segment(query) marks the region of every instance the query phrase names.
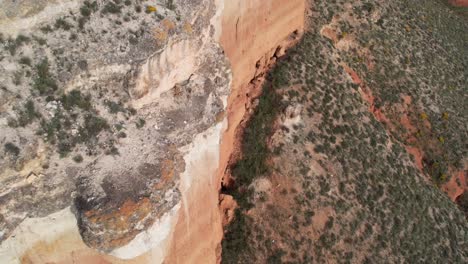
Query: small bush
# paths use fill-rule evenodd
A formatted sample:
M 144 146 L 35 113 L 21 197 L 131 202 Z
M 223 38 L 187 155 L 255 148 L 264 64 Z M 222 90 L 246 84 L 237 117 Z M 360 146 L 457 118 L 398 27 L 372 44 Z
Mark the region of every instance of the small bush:
M 59 140 L 57 146 L 57 150 L 60 155 L 62 158 L 67 156 L 75 146 L 77 144 L 76 143 L 73 138 L 68 137 L 68 135 L 62 132 L 63 133 L 59 134 Z
M 61 101 L 63 107 L 67 110 L 71 110 L 72 108 L 76 107 L 80 108 L 84 110 L 90 110 L 92 106 L 91 105 L 91 99 L 90 95 L 83 96 L 79 90 L 72 90 L 72 91 L 67 94 L 68 95 L 63 95 L 60 100 L 60 103 Z
M 34 40 L 40 45 L 45 45 L 47 42 L 45 39 L 35 36 L 33 36 Z
M 17 125 L 24 127 L 33 122 L 36 118 L 40 117 L 39 113 L 36 112 L 34 102 L 30 100 L 29 100 L 24 104 L 23 109 L 22 109 L 18 112 L 18 116 Z
M 63 18 L 60 18 L 56 20 L 55 24 L 55 28 L 58 29 L 62 29 L 66 31 L 70 30 L 73 26 L 69 23 Z
M 97 7 L 97 3 L 95 2 L 92 3 L 94 4 L 89 3 L 89 1 L 85 1 L 83 5 L 80 9 L 80 11 L 81 15 L 85 17 L 89 17 L 95 10 L 96 12 Z
M 20 149 L 14 144 L 10 142 L 7 142 L 4 146 L 5 152 L 14 156 L 15 156 L 15 157 L 19 155 L 20 151 Z
M 119 138 L 126 138 L 127 136 L 127 134 L 125 132 L 121 131 L 117 134 L 118 139 Z
M 143 126 L 147 123 L 146 122 L 143 118 L 142 120 L 140 117 L 136 123 L 136 127 L 139 129 L 143 127 L 145 127 Z
M 49 33 L 53 31 L 53 28 L 49 25 L 42 27 L 39 29 L 45 34 Z
M 31 64 L 31 59 L 28 57 L 22 57 L 19 62 L 20 62 L 20 64 L 26 65 L 30 66 Z
M 101 12 L 103 14 L 108 14 L 106 13 L 115 14 L 121 13 L 121 6 L 116 4 L 112 2 L 108 2 L 103 8 Z
M 173 0 L 167 0 L 166 4 L 167 8 L 171 10 L 175 10 L 175 6 Z
M 75 163 L 80 163 L 84 160 L 83 159 L 82 155 L 78 154 L 79 155 L 75 155 L 73 158 L 73 161 L 77 162 Z
M 26 36 L 19 34 L 21 35 L 18 35 L 15 41 L 18 46 L 20 46 L 24 44 L 24 43 L 28 43 L 30 40 L 30 38 Z
M 126 110 L 122 105 L 119 101 L 119 103 L 107 100 L 105 102 L 106 107 L 107 106 L 109 113 L 114 114 L 118 113 L 119 112 L 125 112 Z
M 49 70 L 49 64 L 47 59 L 43 59 L 37 66 L 36 64 L 36 73 L 37 75 L 34 81 L 33 87 L 38 90 L 41 95 L 48 94 L 52 93 L 53 91 L 57 90 L 58 87 L 55 81 L 51 76 Z
M 96 137 L 104 130 L 109 129 L 109 126 L 106 120 L 100 117 L 90 114 L 89 114 L 85 116 L 85 118 L 84 125 L 79 129 L 80 139 L 81 142 L 86 142 L 91 139 Z
M 89 19 L 90 15 L 96 11 L 98 7 L 97 4 L 97 2 L 95 1 L 91 3 L 89 1 L 85 1 L 83 5 L 80 9 L 80 12 L 82 16 L 78 20 L 78 24 L 80 29 L 83 29 L 86 22 Z

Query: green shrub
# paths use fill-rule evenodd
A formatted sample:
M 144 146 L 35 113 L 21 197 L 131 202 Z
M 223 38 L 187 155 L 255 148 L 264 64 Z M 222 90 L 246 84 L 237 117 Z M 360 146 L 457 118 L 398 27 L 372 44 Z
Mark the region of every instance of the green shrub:
M 121 13 L 121 6 L 116 4 L 113 2 L 108 2 L 103 8 L 101 11 L 102 14 L 108 14 L 106 13 L 115 14 Z
M 22 64 L 30 66 L 31 64 L 31 59 L 28 57 L 23 56 L 20 60 L 20 62 L 19 60 L 20 64 Z
M 28 43 L 30 40 L 30 38 L 26 36 L 19 34 L 21 35 L 18 35 L 15 41 L 18 46 L 20 46 L 24 44 L 24 43 Z
M 223 264 L 238 263 L 242 263 L 241 258 L 240 252 L 245 252 L 249 247 L 248 239 L 251 234 L 248 222 L 248 219 L 238 208 L 235 212 L 235 216 L 233 220 L 230 225 L 226 229 L 225 235 L 222 244 L 222 257 L 221 259 Z
M 70 30 L 73 26 L 63 18 L 60 18 L 56 20 L 55 24 L 55 28 L 58 29 L 62 29 L 66 31 Z
M 109 113 L 114 114 L 118 113 L 119 112 L 126 112 L 126 110 L 122 105 L 119 101 L 119 103 L 112 101 L 106 100 L 105 103 L 106 107 L 107 106 Z
M 89 18 L 92 13 L 96 11 L 97 11 L 98 5 L 97 7 L 97 2 L 95 1 L 91 3 L 89 1 L 85 1 L 83 5 L 80 9 L 80 12 L 82 16 L 78 19 L 78 25 L 80 29 L 83 29 L 86 22 Z
M 98 116 L 91 114 L 89 114 L 85 116 L 85 118 L 84 123 L 82 127 L 81 126 L 79 130 L 80 140 L 82 142 L 86 142 L 91 139 L 96 137 L 104 130 L 109 129 L 109 126 L 106 120 Z
M 83 96 L 79 90 L 73 90 L 66 95 L 62 95 L 60 102 L 61 102 L 63 107 L 67 110 L 71 110 L 72 108 L 76 107 L 80 108 L 84 110 L 90 110 L 92 106 L 91 105 L 91 96 L 89 95 Z
M 78 154 L 79 155 L 75 155 L 73 158 L 73 161 L 77 162 L 75 163 L 80 163 L 84 160 L 83 159 L 82 155 Z
M 57 146 L 57 150 L 60 155 L 60 157 L 66 157 L 71 151 L 74 147 L 75 147 L 76 143 L 73 138 L 69 138 L 68 135 L 63 133 L 62 135 L 64 136 L 62 139 L 59 133 L 59 140 Z
M 166 3 L 166 7 L 171 10 L 175 10 L 175 6 L 173 0 L 167 0 Z
M 127 136 L 127 134 L 125 132 L 121 131 L 117 134 L 118 139 L 119 138 L 126 138 Z
M 91 15 L 91 14 L 97 10 L 97 2 L 95 1 L 92 3 L 91 3 L 88 1 L 84 1 L 83 5 L 80 9 L 80 12 L 82 16 L 87 17 Z
M 78 25 L 79 29 L 84 29 L 84 25 L 86 24 L 87 18 L 85 17 L 80 17 L 78 20 Z
M 40 45 L 45 45 L 47 42 L 45 39 L 35 36 L 33 36 L 33 39 Z
M 20 149 L 14 144 L 10 142 L 6 142 L 4 146 L 5 152 L 14 156 L 18 156 L 20 152 Z
M 57 133 L 62 130 L 62 121 L 63 115 L 58 111 L 52 119 L 48 122 L 44 120 L 41 121 L 41 129 L 40 134 L 45 134 L 46 138 L 46 140 L 52 144 L 55 144 L 56 140 L 56 137 L 55 139 Z
M 36 118 L 40 117 L 40 114 L 36 112 L 34 103 L 32 100 L 28 100 L 20 111 L 18 111 L 18 116 L 17 125 L 23 127 L 24 127 L 33 122 Z
M 283 263 L 282 258 L 282 257 L 286 255 L 286 252 L 280 249 L 276 249 L 273 254 L 272 254 L 267 258 L 267 262 L 265 263 L 272 264 L 279 264 Z
M 136 123 L 136 127 L 139 129 L 143 127 L 145 127 L 143 126 L 147 123 L 146 122 L 144 119 L 140 118 L 139 118 Z
M 222 245 L 222 263 L 244 263 L 241 253 L 247 253 L 250 249 L 248 241 L 250 234 L 250 229 L 246 223 L 248 216 L 243 213 L 252 207 L 251 198 L 253 194 L 253 190 L 248 187 L 256 177 L 262 176 L 270 171 L 270 167 L 265 163 L 269 156 L 273 154 L 269 149 L 267 145 L 267 139 L 271 135 L 275 118 L 284 108 L 280 95 L 274 90 L 286 84 L 286 80 L 278 80 L 275 75 L 269 75 L 262 93 L 258 99 L 259 103 L 255 110 L 253 115 L 247 123 L 243 136 L 241 148 L 243 154 L 242 158 L 231 167 L 232 175 L 235 181 L 234 189 L 227 189 L 225 193 L 232 195 L 239 205 L 235 218 L 228 227 Z M 282 256 L 281 252 L 275 252 L 269 260 L 273 262 L 281 261 Z
M 55 81 L 52 77 L 49 71 L 49 64 L 47 59 L 43 59 L 40 63 L 36 65 L 36 73 L 37 75 L 34 81 L 33 87 L 38 90 L 41 95 L 48 94 L 52 93 L 53 91 L 57 90 L 58 87 Z

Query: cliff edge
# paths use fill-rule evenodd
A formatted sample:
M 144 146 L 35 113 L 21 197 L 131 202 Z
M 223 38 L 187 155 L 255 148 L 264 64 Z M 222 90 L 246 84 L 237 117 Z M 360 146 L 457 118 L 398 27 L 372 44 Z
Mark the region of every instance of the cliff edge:
M 0 201 L 0 262 L 13 263 L 136 263 L 215 263 L 220 261 L 220 245 L 223 234 L 224 211 L 219 209 L 221 182 L 234 148 L 235 136 L 252 97 L 259 86 L 254 85 L 279 55 L 299 38 L 304 22 L 304 1 L 296 0 L 280 5 L 280 1 L 219 1 L 203 0 L 147 1 L 24 1 L 3 1 L 0 13 L 1 78 L 0 123 L 2 149 Z

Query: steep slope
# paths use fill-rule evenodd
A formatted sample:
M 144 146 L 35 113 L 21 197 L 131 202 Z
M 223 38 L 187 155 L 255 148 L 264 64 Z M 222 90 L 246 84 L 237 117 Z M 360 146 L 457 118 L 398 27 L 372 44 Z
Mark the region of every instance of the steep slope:
M 467 241 L 468 224 L 463 214 L 452 200 L 466 190 L 466 114 L 467 60 L 466 19 L 447 7 L 443 1 L 362 1 L 344 2 L 312 1 L 309 27 L 300 43 L 287 54 L 269 75 L 252 117 L 248 122 L 243 136 L 241 157 L 231 168 L 234 183 L 224 192 L 234 196 L 240 207 L 227 230 L 223 244 L 223 263 L 401 263 L 438 262 L 465 263 L 468 258 Z M 436 156 L 439 163 L 431 162 Z
M 297 43 L 303 30 L 305 21 L 305 0 L 289 0 L 286 4 L 281 1 L 275 0 L 266 2 L 262 1 L 229 1 L 224 4 L 223 23 L 223 32 L 220 41 L 231 64 L 233 77 L 231 85 L 231 93 L 228 99 L 228 107 L 227 111 L 228 127 L 224 133 L 221 144 L 221 159 L 219 167 L 219 173 L 224 179 L 224 184 L 229 186 L 229 162 L 235 160 L 239 154 L 240 135 L 244 129 L 245 121 L 251 113 L 253 100 L 261 91 L 261 87 L 266 73 L 271 66 L 275 64 L 278 57 L 283 55 L 288 48 Z

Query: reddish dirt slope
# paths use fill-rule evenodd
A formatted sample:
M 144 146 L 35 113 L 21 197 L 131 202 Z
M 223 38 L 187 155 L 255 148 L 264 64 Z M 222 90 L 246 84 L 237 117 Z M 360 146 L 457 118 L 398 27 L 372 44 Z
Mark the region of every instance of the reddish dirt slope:
M 464 7 L 468 7 L 468 0 L 449 0 L 449 3 L 455 6 Z

